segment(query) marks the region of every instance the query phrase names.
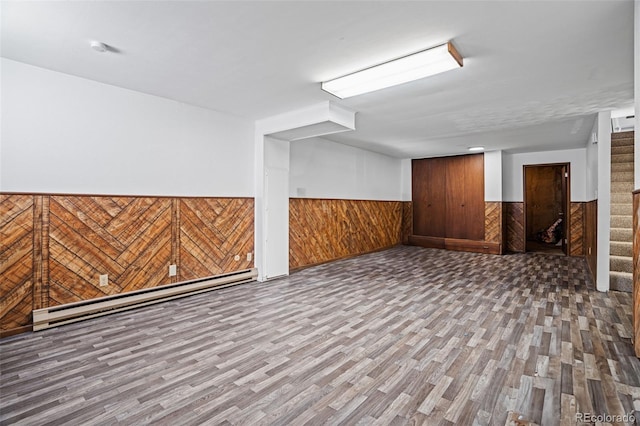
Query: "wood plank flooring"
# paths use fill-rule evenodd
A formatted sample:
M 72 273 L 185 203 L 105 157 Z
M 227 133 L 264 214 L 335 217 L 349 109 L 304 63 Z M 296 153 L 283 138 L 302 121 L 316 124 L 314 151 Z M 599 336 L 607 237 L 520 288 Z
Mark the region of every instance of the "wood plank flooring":
M 498 256 L 404 246 L 302 270 L 289 277 L 265 283 L 246 284 L 32 334 L 28 333 L 0 340 L 0 423 L 31 425 L 58 424 L 96 425 L 113 424 L 247 424 L 350 424 L 501 425 L 509 424 L 576 425 L 576 413 L 640 416 L 640 361 L 631 354 L 631 302 L 629 293 L 598 293 L 592 288 L 583 258 L 521 254 Z

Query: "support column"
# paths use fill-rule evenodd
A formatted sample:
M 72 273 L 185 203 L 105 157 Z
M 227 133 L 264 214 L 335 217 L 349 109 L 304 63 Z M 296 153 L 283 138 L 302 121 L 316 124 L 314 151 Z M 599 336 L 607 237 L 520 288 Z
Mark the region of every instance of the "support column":
M 255 131 L 255 162 L 256 180 L 255 203 L 255 265 L 258 270 L 258 281 L 264 281 L 278 276 L 289 275 L 289 152 L 290 142 L 355 129 L 355 112 L 342 107 L 331 101 L 326 101 L 309 107 L 257 121 Z

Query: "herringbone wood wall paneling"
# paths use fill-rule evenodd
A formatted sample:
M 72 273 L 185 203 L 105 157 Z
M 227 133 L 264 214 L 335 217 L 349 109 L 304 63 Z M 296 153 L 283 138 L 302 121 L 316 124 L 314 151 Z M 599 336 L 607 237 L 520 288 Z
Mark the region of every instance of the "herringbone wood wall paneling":
M 254 245 L 254 204 L 253 199 L 218 198 L 214 199 L 193 198 L 180 200 L 179 214 L 180 244 L 179 256 L 180 260 L 180 281 L 193 279 L 253 267 L 253 260 L 247 260 L 247 253 L 253 253 Z M 236 255 L 240 255 L 240 260 L 234 260 Z
M 413 234 L 413 206 L 411 201 L 402 202 L 402 215 L 403 213 L 402 222 L 402 244 L 409 244 L 409 236 Z
M 44 195 L 36 195 L 34 198 L 34 235 L 33 257 L 34 261 L 33 269 L 34 279 L 34 292 L 33 309 L 38 309 L 49 306 L 49 250 L 50 228 L 50 196 Z
M 0 301 L 0 331 L 2 332 L 27 326 L 31 323 L 31 312 L 33 308 L 34 267 L 34 207 L 33 196 L 25 195 L 0 195 L 0 290 L 2 297 Z
M 171 200 L 167 198 L 129 197 L 52 196 L 50 206 L 50 283 L 49 288 L 50 306 L 126 292 L 169 283 L 168 266 L 171 262 Z M 98 284 L 100 274 L 108 274 L 109 285 L 102 287 Z
M 585 210 L 585 203 L 579 202 L 571 202 L 570 223 L 570 256 L 584 256 L 584 233 L 585 222 L 584 218 Z
M 584 229 L 584 240 L 583 245 L 587 262 L 594 282 L 597 275 L 597 199 L 589 202 L 585 203 L 584 216 L 584 220 L 585 224 Z
M 633 256 L 634 260 L 633 271 L 633 316 L 634 344 L 635 352 L 636 356 L 640 357 L 640 191 L 638 190 L 633 193 Z
M 524 241 L 524 217 L 523 202 L 507 202 L 506 205 L 506 232 L 507 250 L 515 252 L 525 252 Z
M 500 243 L 503 241 L 503 219 L 502 202 L 485 202 L 485 241 Z
M 253 199 L 90 196 L 42 195 L 11 195 L 0 197 L 0 234 L 2 241 L 0 248 L 0 331 L 4 335 L 22 331 L 31 324 L 31 310 L 35 309 L 129 291 L 251 267 L 253 262 L 247 260 L 247 253 L 253 253 Z M 178 277 L 168 277 L 169 264 L 177 264 Z M 103 288 L 99 284 L 100 274 L 108 274 L 109 284 Z M 235 255 L 239 255 L 241 260 L 235 261 Z
M 290 252 L 289 261 L 291 269 L 322 263 L 341 258 L 369 252 L 399 244 L 402 237 L 401 232 L 403 216 L 402 202 L 314 199 L 304 199 L 292 198 L 289 203 L 290 211 L 290 232 L 289 236 Z
M 523 223 L 524 219 L 523 202 L 505 202 L 506 214 L 506 232 L 507 250 L 514 252 L 524 252 L 524 230 Z M 585 203 L 579 202 L 572 202 L 570 216 L 570 248 L 572 256 L 581 256 L 585 255 L 585 248 L 587 235 L 585 231 L 586 223 L 586 207 Z

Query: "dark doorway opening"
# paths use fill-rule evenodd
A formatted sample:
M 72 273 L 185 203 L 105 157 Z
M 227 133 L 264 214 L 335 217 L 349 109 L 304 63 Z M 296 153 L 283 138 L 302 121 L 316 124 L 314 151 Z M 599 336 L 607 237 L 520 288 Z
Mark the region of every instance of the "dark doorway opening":
M 524 179 L 525 251 L 565 255 L 569 253 L 568 243 L 570 239 L 568 234 L 570 230 L 569 221 L 570 204 L 569 163 L 560 163 L 556 164 L 528 165 L 523 166 Z

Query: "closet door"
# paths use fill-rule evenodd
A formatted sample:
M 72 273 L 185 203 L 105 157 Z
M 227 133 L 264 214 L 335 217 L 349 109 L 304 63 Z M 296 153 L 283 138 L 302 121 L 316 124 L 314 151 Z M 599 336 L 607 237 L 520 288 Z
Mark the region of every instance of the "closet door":
M 485 213 L 484 198 L 484 154 L 477 154 L 475 155 L 469 155 L 465 156 L 465 172 L 464 207 L 466 220 L 465 227 L 466 239 L 475 240 L 484 240 Z
M 414 227 L 413 234 L 422 236 L 445 237 L 445 176 L 446 164 L 445 159 L 441 158 L 412 160 L 412 191 Z
M 465 173 L 465 161 L 466 156 L 447 157 L 446 172 L 446 238 L 467 239 L 467 220 L 465 206 L 465 188 L 467 180 Z
M 484 158 L 483 154 L 448 157 L 446 172 L 446 237 L 450 238 L 476 240 L 484 240 Z

